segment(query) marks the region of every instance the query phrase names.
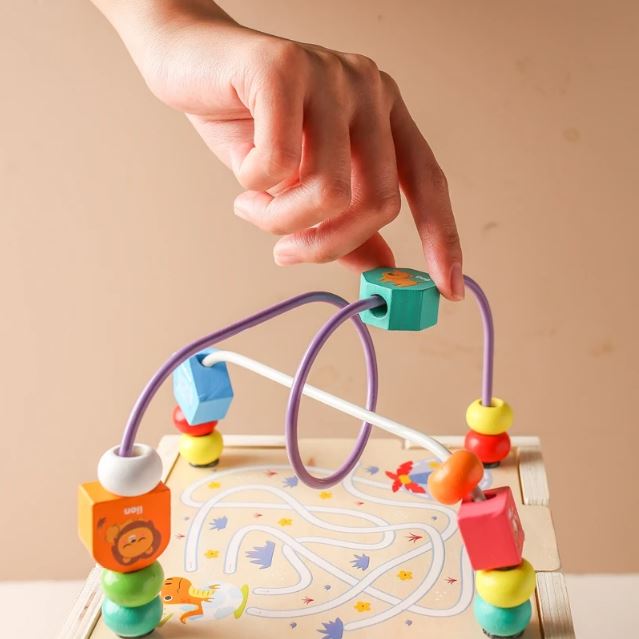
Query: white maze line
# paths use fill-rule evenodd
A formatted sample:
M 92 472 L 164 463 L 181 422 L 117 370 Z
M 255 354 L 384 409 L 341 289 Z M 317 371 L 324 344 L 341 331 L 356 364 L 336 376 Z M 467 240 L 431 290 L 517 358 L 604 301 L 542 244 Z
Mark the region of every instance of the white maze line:
M 333 600 L 320 604 L 299 609 L 285 610 L 265 610 L 253 607 L 247 608 L 247 614 L 271 618 L 282 618 L 307 616 L 333 609 L 351 600 L 363 591 L 394 605 L 392 616 L 408 608 L 413 609 L 412 604 L 425 596 L 441 573 L 445 557 L 443 540 L 435 528 L 421 524 L 419 528 L 430 534 L 434 551 L 431 565 L 421 584 L 410 597 L 403 600 L 373 588 L 368 587 L 379 577 L 395 567 L 430 551 L 424 545 L 385 562 L 359 580 L 341 570 L 304 546 L 284 532 L 268 526 L 254 525 L 244 527 L 236 533 L 229 544 L 225 569 L 225 573 L 233 573 L 236 569 L 240 545 L 246 535 L 253 531 L 260 531 L 276 537 L 322 569 L 351 584 L 352 588 Z M 390 527 L 398 530 L 419 527 L 409 524 L 398 524 Z M 367 618 L 369 622 L 378 616 Z
M 193 492 L 213 479 L 239 472 L 275 469 L 290 470 L 288 465 L 263 465 L 214 472 L 188 487 L 182 495 L 182 501 L 187 505 L 198 508 L 198 513 L 189 530 L 185 551 L 197 567 L 197 547 L 201 530 L 210 511 L 216 504 L 225 508 L 253 508 L 292 509 L 305 519 L 321 528 L 348 533 L 383 533 L 384 539 L 376 544 L 364 544 L 321 537 L 306 537 L 295 539 L 279 530 L 264 526 L 246 526 L 235 534 L 227 550 L 225 572 L 235 572 L 241 542 L 251 530 L 263 530 L 285 542 L 282 547 L 283 554 L 299 575 L 298 583 L 287 587 L 254 589 L 255 594 L 283 594 L 300 591 L 312 582 L 312 574 L 297 555 L 301 555 L 353 587 L 338 598 L 319 605 L 331 609 L 363 592 L 391 604 L 391 608 L 378 615 L 345 625 L 345 629 L 354 629 L 378 623 L 405 610 L 428 616 L 449 616 L 465 610 L 472 600 L 473 588 L 472 570 L 463 548 L 461 555 L 460 596 L 455 606 L 444 610 L 415 605 L 432 587 L 441 573 L 444 559 L 444 543 L 456 530 L 453 509 L 431 502 L 426 495 L 419 503 L 385 499 L 361 492 L 353 485 L 354 481 L 371 487 L 389 490 L 388 484 L 350 475 L 341 484 L 352 495 L 370 502 L 392 506 L 437 511 L 447 516 L 447 526 L 441 533 L 434 528 L 423 524 L 410 523 L 391 526 L 383 519 L 360 511 L 326 507 L 307 507 L 296 500 L 289 492 L 271 486 L 253 485 L 231 488 L 204 502 L 194 501 Z M 426 530 L 431 540 L 417 549 L 386 562 L 360 580 L 341 570 L 307 548 L 301 543 L 320 543 L 360 549 L 374 549 L 385 548 L 394 540 L 395 531 L 408 528 Z M 429 570 L 418 589 L 407 598 L 402 600 L 371 586 L 381 574 L 410 559 L 427 552 L 434 548 L 434 557 Z M 222 502 L 225 497 L 244 490 L 264 490 L 281 498 L 286 503 L 238 502 Z M 376 523 L 377 527 L 338 526 L 313 516 L 310 511 L 343 514 Z M 316 606 L 299 610 L 277 611 L 249 608 L 246 613 L 266 617 L 293 617 L 323 612 Z M 441 548 L 441 561 L 438 569 L 434 558 Z M 329 470 L 314 468 L 315 473 L 329 474 Z M 491 483 L 488 475 L 483 481 Z
M 321 528 L 335 532 L 380 534 L 383 530 L 378 527 L 355 527 L 332 524 L 314 516 L 310 511 L 317 510 L 339 514 L 347 514 L 381 524 L 387 523 L 382 519 L 368 514 L 346 509 L 319 507 L 307 508 L 282 489 L 255 484 L 247 484 L 247 485 L 231 488 L 210 499 L 202 504 L 192 522 L 188 532 L 185 547 L 185 569 L 189 572 L 197 571 L 198 557 L 198 549 L 201 531 L 207 519 L 212 508 L 222 501 L 225 497 L 248 490 L 261 491 L 269 493 L 279 497 L 294 511 L 309 522 Z M 390 531 L 384 535 L 384 540 L 373 546 L 376 548 L 383 548 L 392 543 L 394 536 Z M 234 507 L 271 507 L 271 505 L 240 502 Z M 322 543 L 331 543 L 335 540 L 322 538 L 315 539 Z M 224 507 L 232 507 L 228 503 L 224 503 Z M 283 509 L 284 504 L 278 506 Z M 357 544 L 356 549 L 361 547 Z

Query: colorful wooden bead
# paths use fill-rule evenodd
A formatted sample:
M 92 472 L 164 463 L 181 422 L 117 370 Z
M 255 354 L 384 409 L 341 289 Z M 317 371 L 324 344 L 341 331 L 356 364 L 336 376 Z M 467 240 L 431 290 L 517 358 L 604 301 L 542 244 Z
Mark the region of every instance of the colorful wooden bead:
M 458 515 L 458 526 L 472 566 L 474 570 L 489 570 L 519 565 L 524 542 L 524 533 L 510 486 L 484 490 L 485 501 L 466 500 L 462 502 Z
M 179 453 L 192 465 L 198 467 L 203 467 L 215 465 L 218 462 L 223 450 L 223 439 L 219 431 L 216 430 L 208 435 L 198 437 L 182 434 L 179 440 Z
M 233 392 L 227 368 L 226 363 L 220 362 L 210 367 L 205 366 L 201 363 L 207 355 L 217 349 L 206 349 L 182 363 L 173 373 L 173 389 L 175 398 L 189 424 L 194 425 L 215 421 L 224 418 L 230 406 L 233 396 Z
M 480 399 L 474 401 L 468 408 L 466 414 L 466 421 L 469 428 L 480 434 L 487 435 L 498 435 L 509 430 L 513 421 L 513 413 L 511 407 L 505 401 L 498 398 L 492 398 L 491 406 L 485 406 Z
M 110 570 L 103 570 L 101 577 L 101 585 L 106 597 L 113 602 L 121 606 L 130 607 L 137 607 L 148 603 L 160 593 L 164 579 L 164 573 L 160 563 L 156 561 L 147 567 L 137 571 L 126 573 L 122 573 Z
M 135 496 L 144 494 L 152 490 L 160 482 L 162 475 L 162 461 L 155 449 L 145 444 L 134 444 L 131 456 L 125 457 L 118 454 L 119 446 L 115 446 L 106 451 L 99 460 L 97 471 L 98 479 L 107 491 L 120 496 Z
M 97 481 L 80 485 L 78 499 L 78 523 L 80 538 L 96 562 L 106 569 L 118 572 L 131 572 L 140 570 L 152 564 L 166 548 L 170 539 L 170 490 L 161 482 L 151 491 L 143 495 L 132 497 L 119 496 L 109 492 Z
M 418 331 L 437 324 L 440 294 L 433 281 L 427 273 L 407 268 L 381 267 L 362 273 L 360 280 L 360 298 L 362 299 L 377 295 L 385 300 L 386 306 L 371 309 L 361 313 L 360 318 L 367 324 L 388 330 Z
M 173 423 L 178 430 L 183 433 L 196 437 L 207 435 L 213 432 L 218 422 L 216 421 L 206 422 L 196 425 L 191 425 L 186 419 L 179 405 L 176 405 L 172 412 L 172 417 Z
M 428 488 L 431 495 L 438 501 L 445 504 L 454 504 L 470 494 L 482 479 L 484 470 L 481 462 L 475 454 L 466 450 L 457 450 L 449 458 L 429 475 L 428 482 Z
M 531 597 L 535 590 L 536 582 L 535 572 L 531 564 L 524 559 L 519 566 L 507 569 L 481 570 L 476 572 L 475 581 L 477 592 L 484 601 L 497 607 L 508 608 L 519 606 Z
M 494 637 L 511 637 L 516 636 L 523 632 L 530 622 L 532 611 L 532 606 L 529 600 L 517 606 L 506 608 L 497 607 L 490 604 L 483 600 L 479 595 L 475 595 L 473 606 L 474 615 L 480 625 L 487 635 Z
M 511 447 L 511 442 L 508 433 L 504 432 L 497 435 L 484 435 L 469 429 L 465 437 L 464 447 L 477 455 L 483 464 L 494 464 L 499 462 L 506 458 L 510 451 Z
M 128 607 L 122 606 L 106 598 L 102 605 L 102 614 L 104 621 L 108 628 L 121 637 L 142 637 L 150 633 L 157 627 L 161 620 L 163 612 L 163 606 L 160 597 L 156 597 L 144 605 L 136 607 Z

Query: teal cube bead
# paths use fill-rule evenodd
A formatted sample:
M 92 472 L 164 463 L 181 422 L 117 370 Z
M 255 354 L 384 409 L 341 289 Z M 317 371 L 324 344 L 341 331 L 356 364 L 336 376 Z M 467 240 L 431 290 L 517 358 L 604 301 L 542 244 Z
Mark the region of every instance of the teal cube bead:
M 388 330 L 419 331 L 437 324 L 440 294 L 433 281 L 427 273 L 407 268 L 397 268 L 381 267 L 362 273 L 360 281 L 360 300 L 375 295 L 381 296 L 386 301 L 386 306 L 365 311 L 360 314 L 362 321 L 369 325 Z
M 501 608 L 488 603 L 476 594 L 474 598 L 473 607 L 473 611 L 476 619 L 486 633 L 491 636 L 496 637 L 513 637 L 524 631 L 530 622 L 532 612 L 532 608 L 530 600 L 512 608 Z
M 175 398 L 187 422 L 192 426 L 208 422 L 221 420 L 225 417 L 233 398 L 233 391 L 227 367 L 225 362 L 220 362 L 210 367 L 206 367 L 202 363 L 206 356 L 218 349 L 209 348 L 204 350 L 182 363 L 173 373 L 173 390 Z
M 143 569 L 127 573 L 121 573 L 109 570 L 103 570 L 101 577 L 101 584 L 106 597 L 114 603 L 127 607 L 137 607 L 148 603 L 160 593 L 164 580 L 164 573 L 160 564 L 156 561 Z
M 131 638 L 136 637 L 142 637 L 150 633 L 157 627 L 161 620 L 163 612 L 163 605 L 159 596 L 144 605 L 137 607 L 124 607 L 106 598 L 102 605 L 102 614 L 105 623 L 110 630 L 121 637 Z

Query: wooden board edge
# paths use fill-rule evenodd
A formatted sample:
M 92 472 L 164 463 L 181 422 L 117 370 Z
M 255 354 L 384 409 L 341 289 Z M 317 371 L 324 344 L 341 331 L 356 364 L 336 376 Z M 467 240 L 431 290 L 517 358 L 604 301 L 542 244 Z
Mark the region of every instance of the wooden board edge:
M 522 494 L 522 500 L 525 505 L 545 506 L 549 508 L 550 502 L 550 498 L 547 477 L 544 465 L 542 453 L 540 446 L 520 445 L 517 448 L 517 457 L 520 483 Z
M 542 631 L 544 639 L 575 639 L 575 634 L 567 589 L 564 576 L 561 572 L 555 571 L 551 572 L 538 572 L 536 576 L 537 583 L 536 597 Z
M 100 616 L 103 597 L 100 584 L 100 580 L 101 568 L 96 565 L 89 574 L 63 627 L 58 635 L 58 639 L 88 639 L 90 636 Z

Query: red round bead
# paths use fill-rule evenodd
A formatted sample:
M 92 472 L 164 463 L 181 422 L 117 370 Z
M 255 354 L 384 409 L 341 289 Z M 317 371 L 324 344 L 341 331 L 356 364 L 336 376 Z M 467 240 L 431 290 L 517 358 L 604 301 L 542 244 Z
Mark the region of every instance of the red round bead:
M 510 437 L 506 431 L 497 435 L 484 435 L 469 429 L 465 437 L 465 448 L 475 453 L 484 464 L 489 464 L 499 462 L 507 456 L 511 447 Z
M 217 421 L 206 422 L 198 425 L 192 425 L 187 421 L 178 405 L 176 405 L 172 412 L 172 419 L 176 428 L 183 433 L 196 437 L 208 435 L 213 432 L 217 424 Z

